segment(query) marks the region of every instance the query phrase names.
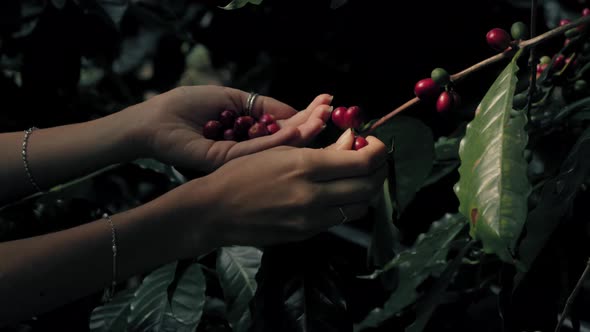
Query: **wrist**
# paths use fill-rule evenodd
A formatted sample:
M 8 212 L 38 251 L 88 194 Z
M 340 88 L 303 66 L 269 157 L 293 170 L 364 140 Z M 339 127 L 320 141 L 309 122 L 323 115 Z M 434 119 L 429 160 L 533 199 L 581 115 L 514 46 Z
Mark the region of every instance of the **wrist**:
M 105 128 L 109 128 L 109 132 L 106 136 L 113 146 L 113 152 L 117 157 L 117 163 L 129 162 L 139 158 L 150 157 L 149 149 L 146 136 L 141 129 L 142 125 L 142 121 L 136 115 L 137 112 L 133 105 L 120 111 L 94 121 L 99 122 L 98 127 Z
M 192 180 L 168 192 L 144 206 L 144 213 L 152 220 L 166 220 L 166 226 L 176 234 L 173 246 L 181 259 L 195 257 L 208 252 L 222 245 L 222 235 L 216 226 L 215 200 L 214 187 L 209 183 L 211 177 L 207 176 Z

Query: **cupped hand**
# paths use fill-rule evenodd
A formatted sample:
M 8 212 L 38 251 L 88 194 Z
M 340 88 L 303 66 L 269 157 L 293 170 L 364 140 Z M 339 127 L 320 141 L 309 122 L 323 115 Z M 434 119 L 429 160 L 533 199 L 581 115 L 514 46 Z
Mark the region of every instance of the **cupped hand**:
M 208 120 L 216 119 L 223 110 L 230 109 L 241 114 L 245 108 L 249 93 L 240 90 L 218 86 L 186 86 L 174 89 L 150 99 L 133 107 L 135 116 L 139 120 L 136 125 L 142 141 L 146 142 L 149 156 L 181 168 L 199 171 L 212 171 L 233 159 L 282 145 L 303 146 L 313 139 L 323 128 L 326 122 L 330 117 L 332 96 L 325 94 L 320 95 L 313 100 L 306 109 L 298 112 L 292 107 L 272 98 L 264 96 L 257 97 L 251 111 L 251 115 L 258 119 L 264 113 L 273 114 L 281 128 L 276 134 L 240 142 L 232 141 L 214 141 L 203 137 L 203 127 Z
M 205 238 L 221 245 L 267 245 L 302 240 L 330 227 L 344 222 L 360 218 L 366 214 L 370 202 L 381 189 L 387 173 L 385 145 L 374 137 L 367 137 L 369 145 L 358 151 L 352 150 L 353 136 L 351 131 L 346 131 L 336 143 L 325 149 L 300 148 L 281 146 L 232 160 L 209 175 L 189 182 L 175 189 L 172 201 L 182 207 L 175 209 L 176 220 L 185 220 L 182 228 L 196 236 L 191 242 L 198 243 Z M 204 207 L 196 202 L 205 197 L 207 202 Z

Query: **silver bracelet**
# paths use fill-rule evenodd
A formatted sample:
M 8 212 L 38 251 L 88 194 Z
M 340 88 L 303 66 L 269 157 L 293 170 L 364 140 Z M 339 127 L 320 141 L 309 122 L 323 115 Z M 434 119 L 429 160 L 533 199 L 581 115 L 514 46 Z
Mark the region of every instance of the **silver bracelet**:
M 33 131 L 37 129 L 36 127 L 32 127 L 24 131 L 24 137 L 22 145 L 22 153 L 21 151 L 25 171 L 30 181 L 33 186 L 38 192 L 42 192 L 41 188 L 39 186 L 35 180 L 31 172 L 28 164 L 27 155 L 27 150 L 28 142 L 29 138 Z
M 110 302 L 115 292 L 117 276 L 117 242 L 116 231 L 112 220 L 110 216 L 106 213 L 104 213 L 102 218 L 106 219 L 109 224 L 111 229 L 112 249 L 113 260 L 112 261 L 112 273 L 113 271 L 111 286 L 104 289 L 103 300 L 105 302 Z

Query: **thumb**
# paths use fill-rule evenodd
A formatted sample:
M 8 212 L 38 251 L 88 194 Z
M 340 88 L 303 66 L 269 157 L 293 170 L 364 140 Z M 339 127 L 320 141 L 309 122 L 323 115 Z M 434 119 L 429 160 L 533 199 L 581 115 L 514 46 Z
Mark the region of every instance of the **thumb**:
M 326 149 L 333 150 L 351 150 L 353 146 L 354 140 L 354 135 L 351 129 L 347 129 L 338 139 L 337 141 L 326 148 Z

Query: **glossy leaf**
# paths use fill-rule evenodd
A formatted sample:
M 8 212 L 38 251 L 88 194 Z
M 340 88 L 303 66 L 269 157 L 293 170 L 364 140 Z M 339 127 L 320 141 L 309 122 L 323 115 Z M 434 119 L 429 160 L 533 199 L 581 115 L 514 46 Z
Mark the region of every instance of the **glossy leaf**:
M 199 263 L 193 263 L 183 272 L 173 293 L 170 303 L 173 316 L 181 323 L 194 330 L 200 321 L 205 303 L 206 280 Z
M 59 9 L 63 9 L 66 3 L 66 0 L 51 0 L 51 2 L 55 8 Z
M 220 8 L 228 10 L 232 10 L 241 8 L 245 6 L 249 3 L 255 4 L 256 5 L 260 5 L 262 2 L 262 0 L 232 0 L 230 3 L 225 6 Z
M 460 143 L 462 137 L 440 137 L 434 144 L 434 151 L 435 159 L 430 174 L 423 183 L 423 187 L 434 184 L 457 169 L 460 164 L 458 151 Z
M 105 12 L 110 18 L 116 26 L 119 26 L 128 8 L 130 1 L 126 0 L 98 0 L 97 3 Z
M 440 276 L 433 285 L 419 301 L 416 306 L 416 319 L 406 330 L 406 332 L 422 332 L 426 326 L 432 315 L 442 299 L 444 293 L 451 283 L 454 276 L 458 271 L 461 266 L 461 262 L 472 246 L 475 242 L 473 240 L 466 243 L 466 244 L 447 266 Z
M 375 207 L 373 226 L 373 232 L 370 246 L 368 252 L 369 263 L 377 268 L 381 268 L 395 257 L 396 251 L 400 247 L 398 231 L 394 224 L 394 210 L 390 193 L 389 182 L 385 181 L 383 187 L 382 193 L 379 198 Z M 381 276 L 383 282 L 387 289 L 393 289 L 396 281 L 396 275 L 394 270 Z
M 333 9 L 337 9 L 342 6 L 346 4 L 348 0 L 331 0 L 330 8 Z
M 252 247 L 234 246 L 236 247 L 224 247 L 219 250 L 216 267 L 219 277 L 227 307 L 227 314 L 228 320 L 234 332 L 247 332 L 251 324 L 251 316 L 249 308 L 250 301 L 254 297 L 257 286 L 255 278 L 261 263 L 262 253 L 259 249 Z
M 498 77 L 486 94 L 477 109 L 475 117 L 467 127 L 465 136 L 461 142 L 459 153 L 461 158 L 460 179 L 454 188 L 460 203 L 459 211 L 470 220 L 471 235 L 483 243 L 484 251 L 497 254 L 502 260 L 513 263 L 514 250 L 527 216 L 527 200 L 531 187 L 527 177 L 527 164 L 524 157 L 524 152 L 528 139 L 525 129 L 526 115 L 523 111 L 512 111 L 512 102 L 517 80 L 515 73 L 518 69 L 516 62 L 518 54 Z
M 168 288 L 174 278 L 177 262 L 174 262 L 161 267 L 146 276 L 139 288 L 135 291 L 135 295 L 130 307 L 131 311 L 128 320 L 129 331 L 160 331 L 165 322 L 165 318 L 166 314 L 169 310 L 168 294 Z
M 428 232 L 420 235 L 413 247 L 401 252 L 380 271 L 372 275 L 372 279 L 391 269 L 397 269 L 399 278 L 397 287 L 382 308 L 377 308 L 373 310 L 355 327 L 355 331 L 360 331 L 370 327 L 375 328 L 398 313 L 403 309 L 416 301 L 419 295 L 416 289 L 420 284 L 430 276 L 439 274 L 447 267 L 447 256 L 450 245 L 465 225 L 465 218 L 460 214 L 451 215 L 447 214 L 439 221 L 433 222 Z
M 133 161 L 133 163 L 144 169 L 148 169 L 167 176 L 170 181 L 175 184 L 180 184 L 186 182 L 183 178 L 181 174 L 177 172 L 174 168 L 168 165 L 153 159 L 140 159 Z
M 89 330 L 92 332 L 123 332 L 127 330 L 127 318 L 130 312 L 130 303 L 134 296 L 134 292 L 130 290 L 119 292 L 112 300 L 112 301 L 96 308 L 92 312 L 90 317 Z
M 417 190 L 422 187 L 425 180 L 431 171 L 434 157 L 434 144 L 433 135 L 431 129 L 419 120 L 411 117 L 397 116 L 394 121 L 390 121 L 379 127 L 375 130 L 374 135 L 379 138 L 382 142 L 394 142 L 393 153 L 396 181 L 395 195 L 400 213 L 404 210 L 414 197 Z
M 297 332 L 301 331 L 310 332 L 336 332 L 352 330 L 352 323 L 346 311 L 346 301 L 340 289 L 338 273 L 334 269 L 325 255 L 325 242 L 319 243 L 305 241 L 300 243 L 296 243 L 265 249 L 260 270 L 256 277 L 258 288 L 252 305 L 253 323 L 250 332 Z
M 580 186 L 590 174 L 590 129 L 586 129 L 572 148 L 562 164 L 557 175 L 545 183 L 542 189 L 539 202 L 536 208 L 531 211 L 526 226 L 526 235 L 521 242 L 519 248 L 519 256 L 525 266 L 530 267 L 545 245 L 551 235 L 558 225 L 560 221 L 569 211 Z

